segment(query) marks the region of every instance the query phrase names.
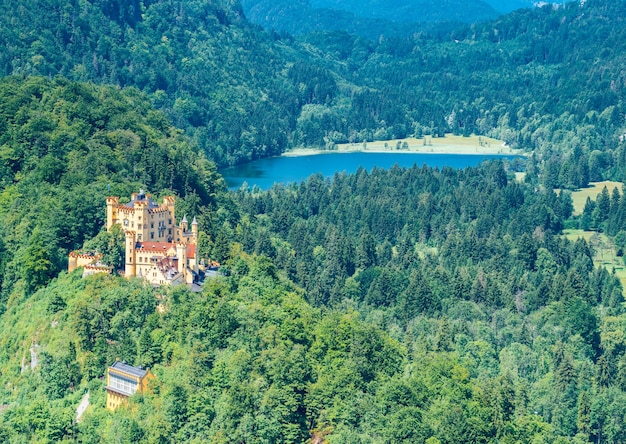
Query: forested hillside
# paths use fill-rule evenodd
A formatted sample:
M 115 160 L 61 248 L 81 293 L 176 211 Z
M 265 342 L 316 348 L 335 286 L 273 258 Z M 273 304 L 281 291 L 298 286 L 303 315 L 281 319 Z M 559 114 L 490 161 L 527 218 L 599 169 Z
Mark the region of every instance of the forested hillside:
M 0 436 L 8 442 L 243 442 L 422 442 L 437 443 L 488 442 L 624 442 L 626 426 L 621 413 L 626 405 L 626 368 L 623 289 L 610 270 L 593 267 L 591 247 L 582 239 L 572 243 L 557 233 L 566 224 L 573 224 L 570 194 L 538 191 L 535 185 L 512 181 L 501 162 L 464 170 L 420 168 L 364 171 L 327 180 L 314 176 L 305 183 L 263 192 L 239 191 L 230 209 L 221 204 L 223 252 L 224 276 L 206 282 L 201 294 L 182 288 L 154 290 L 137 281 L 102 275 L 82 279 L 79 272 L 61 275 L 31 295 L 14 291 L 0 320 L 2 339 L 0 397 L 7 410 L 0 416 Z M 104 406 L 103 372 L 117 357 L 152 369 L 156 378 L 146 396 L 132 398 L 128 406 L 110 413 Z M 80 422 L 74 421 L 76 405 L 88 390 L 91 404 Z M 625 196 L 616 191 L 608 206 L 609 216 L 624 209 Z
M 537 192 L 536 178 L 523 185 L 510 179 L 499 162 L 463 171 L 422 168 L 360 171 L 353 175 L 338 174 L 330 181 L 315 175 L 300 185 L 274 188 L 267 192 L 238 191 L 238 201 L 247 216 L 238 237 L 246 250 L 270 257 L 293 281 L 304 288 L 310 304 L 359 311 L 369 322 L 384 328 L 407 349 L 402 381 L 409 382 L 412 376 L 431 372 L 430 359 L 449 359 L 455 374 L 473 385 L 461 398 L 443 395 L 442 403 L 405 397 L 406 406 L 418 409 L 403 418 L 423 418 L 439 442 L 558 442 L 623 442 L 625 425 L 619 412 L 626 406 L 626 388 L 622 380 L 624 374 L 623 288 L 611 269 L 594 268 L 592 248 L 582 239 L 570 242 L 558 234 L 565 224 L 575 226 L 579 220 L 571 218 L 572 202 L 568 193 Z M 620 218 L 626 208 L 626 199 L 618 189 L 609 199 L 603 191 L 596 204 L 604 209 L 595 216 L 594 223 L 603 223 L 623 241 L 626 225 Z M 374 423 L 392 424 L 399 411 L 393 407 L 347 420 L 362 442 L 375 442 Z M 427 418 L 434 407 L 440 419 L 431 423 Z M 454 424 L 455 432 L 444 432 L 447 426 Z
M 150 94 L 154 104 L 166 113 L 173 123 L 187 130 L 211 159 L 224 163 L 242 162 L 253 158 L 278 154 L 286 148 L 294 114 L 293 87 L 282 72 L 286 69 L 285 59 L 277 54 L 278 48 L 268 35 L 251 28 L 242 17 L 241 10 L 230 1 L 214 2 L 203 0 L 179 2 L 123 1 L 52 2 L 35 0 L 27 2 L 1 1 L 0 12 L 7 19 L 0 21 L 0 43 L 4 49 L 0 55 L 0 74 L 63 76 L 76 80 L 135 87 Z
M 330 105 L 305 107 L 299 119 L 296 134 L 299 143 L 306 145 L 319 143 L 323 140 L 344 142 L 374 139 L 404 138 L 408 135 L 443 134 L 451 131 L 458 134 L 487 134 L 536 153 L 536 161 L 546 165 L 545 185 L 573 188 L 607 176 L 622 180 L 625 170 L 624 145 L 626 80 L 622 69 L 625 35 L 623 2 L 590 1 L 583 4 L 571 3 L 556 9 L 550 7 L 514 12 L 495 21 L 470 26 L 436 37 L 419 35 L 404 39 L 391 39 L 370 47 L 370 54 L 364 53 L 363 41 L 338 34 L 313 35 L 303 38 L 307 42 L 324 48 L 340 62 L 342 76 L 365 86 L 354 93 L 350 101 L 334 102 Z
M 175 4 L 166 2 L 100 2 L 62 3 L 55 2 L 2 2 L 0 9 L 5 19 L 0 26 L 0 41 L 5 49 L 0 56 L 1 74 L 64 76 L 77 80 L 137 87 L 178 126 L 184 129 L 209 157 L 219 164 L 231 164 L 280 153 L 292 146 L 329 146 L 341 142 L 453 133 L 491 135 L 538 154 L 535 160 L 546 167 L 545 184 L 572 188 L 603 177 L 623 179 L 624 149 L 625 82 L 622 64 L 625 52 L 624 1 L 594 0 L 517 11 L 496 20 L 454 29 L 413 33 L 405 38 L 361 39 L 339 31 L 308 34 L 297 39 L 269 34 L 249 24 L 237 3 L 200 0 Z
M 5 310 L 7 302 L 14 298 L 18 299 L 45 285 L 67 266 L 67 253 L 81 246 L 99 232 L 104 223 L 103 203 L 107 195 L 128 195 L 142 187 L 162 193 L 173 193 L 186 198 L 193 207 L 187 207 L 181 199 L 179 211 L 200 214 L 203 206 L 215 210 L 220 193 L 224 194 L 224 183 L 215 170 L 215 165 L 207 161 L 197 149 L 171 125 L 162 113 L 153 109 L 144 95 L 137 90 L 102 87 L 60 79 L 52 81 L 41 78 L 12 77 L 0 79 L 0 313 Z

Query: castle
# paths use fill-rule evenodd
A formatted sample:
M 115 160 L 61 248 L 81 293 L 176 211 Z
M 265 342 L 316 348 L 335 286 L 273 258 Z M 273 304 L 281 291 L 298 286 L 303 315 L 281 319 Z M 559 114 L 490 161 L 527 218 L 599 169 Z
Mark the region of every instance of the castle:
M 100 261 L 102 257 L 102 253 L 83 253 L 74 251 L 69 253 L 68 264 L 68 273 L 79 267 L 83 267 L 83 277 L 98 273 L 102 273 L 111 274 L 113 268 L 105 264 Z
M 110 231 L 113 225 L 119 224 L 125 232 L 125 259 L 124 276 L 129 277 L 141 277 L 156 286 L 165 285 L 193 284 L 200 281 L 197 255 L 198 225 L 195 216 L 190 228 L 186 216 L 177 227 L 175 216 L 175 196 L 165 196 L 161 205 L 141 190 L 137 193 L 133 193 L 129 203 L 119 204 L 119 197 L 106 197 L 107 216 L 106 227 Z M 88 255 L 71 252 L 69 259 L 68 272 L 80 266 L 84 266 L 84 276 L 96 272 L 112 272 L 98 262 L 98 255 Z

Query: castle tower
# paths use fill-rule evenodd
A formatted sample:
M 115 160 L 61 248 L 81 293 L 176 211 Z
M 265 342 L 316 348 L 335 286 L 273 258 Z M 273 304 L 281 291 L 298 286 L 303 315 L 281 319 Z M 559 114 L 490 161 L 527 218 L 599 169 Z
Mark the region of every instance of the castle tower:
M 117 206 L 119 203 L 119 197 L 111 196 L 106 198 L 107 214 L 107 229 L 109 232 L 113 224 L 118 223 L 117 218 L 118 220 L 117 210 Z
M 68 273 L 70 273 L 77 268 L 77 254 L 73 252 L 72 251 L 69 255 L 68 260 Z
M 180 242 L 176 244 L 176 253 L 178 260 L 178 272 L 182 273 L 186 280 L 187 269 L 187 265 L 186 246 L 184 243 Z
M 125 232 L 125 236 L 126 250 L 125 255 L 126 259 L 125 264 L 125 277 L 131 277 L 136 276 L 136 256 L 135 252 L 136 240 L 136 232 L 129 230 Z
M 181 232 L 181 236 L 188 231 L 188 221 L 186 216 L 185 214 L 180 224 Z
M 195 245 L 197 245 L 198 241 L 198 223 L 196 218 L 195 215 L 191 225 L 192 233 L 192 239 L 191 243 Z
M 169 212 L 169 219 L 172 222 L 168 222 L 168 227 L 171 228 L 176 227 L 175 212 L 175 197 L 173 196 L 165 196 L 163 199 L 163 203 L 167 208 Z
M 142 234 L 136 239 L 139 241 L 145 241 L 154 240 L 150 237 L 148 209 L 148 203 L 144 200 L 145 201 L 140 201 L 135 204 L 135 217 L 137 218 L 137 222 L 138 232 Z

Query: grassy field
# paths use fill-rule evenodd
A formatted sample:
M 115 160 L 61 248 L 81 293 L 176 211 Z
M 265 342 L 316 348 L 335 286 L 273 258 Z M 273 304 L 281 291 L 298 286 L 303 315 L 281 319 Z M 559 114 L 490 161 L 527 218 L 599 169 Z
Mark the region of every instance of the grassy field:
M 604 186 L 606 186 L 610 194 L 615 187 L 619 187 L 620 191 L 624 190 L 622 182 L 602 181 L 604 182 L 592 182 L 588 188 L 585 188 L 572 192 L 572 196 L 574 208 L 574 215 L 580 215 L 584 209 L 587 197 L 589 197 L 593 200 L 595 200 L 596 196 L 601 192 Z
M 513 150 L 502 141 L 496 139 L 483 136 L 477 136 L 473 135 L 468 137 L 458 136 L 448 134 L 444 137 L 439 137 L 425 136 L 421 139 L 411 138 L 387 140 L 368 142 L 366 144 L 360 143 L 337 144 L 338 151 L 350 151 L 354 150 L 375 151 L 409 151 L 426 153 L 431 152 L 435 153 L 466 154 L 520 154 L 521 150 Z M 399 142 L 402 148 L 400 150 L 396 149 Z
M 620 279 L 625 294 L 626 296 L 626 268 L 622 257 L 618 257 L 614 246 L 612 242 L 605 234 L 591 231 L 569 229 L 562 231 L 566 238 L 573 241 L 583 237 L 593 248 L 595 253 L 593 258 L 595 266 L 603 266 L 610 272 L 615 271 L 616 276 Z
M 527 155 L 521 149 L 513 149 L 502 141 L 489 137 L 472 135 L 468 137 L 458 136 L 446 133 L 445 137 L 439 137 L 425 136 L 419 139 L 411 138 L 386 140 L 337 144 L 334 152 L 362 152 L 409 153 L 457 154 L 498 155 Z M 301 148 L 292 149 L 282 154 L 287 157 L 306 156 L 329 152 L 325 149 L 313 148 Z

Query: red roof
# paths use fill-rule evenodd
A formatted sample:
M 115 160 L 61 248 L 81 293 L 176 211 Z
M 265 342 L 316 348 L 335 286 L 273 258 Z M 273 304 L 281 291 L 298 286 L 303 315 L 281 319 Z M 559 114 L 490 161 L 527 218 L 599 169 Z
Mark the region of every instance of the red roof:
M 176 244 L 172 243 L 162 242 L 138 242 L 137 248 L 143 250 L 143 251 L 164 252 L 168 251 L 171 248 L 176 248 Z
M 186 254 L 188 259 L 192 259 L 195 258 L 196 254 L 196 245 L 192 244 L 187 244 L 186 247 Z
M 177 243 L 157 242 L 137 242 L 137 248 L 143 251 L 165 253 L 171 248 L 176 249 Z M 186 244 L 186 252 L 187 258 L 192 259 L 196 257 L 196 245 L 192 244 Z

